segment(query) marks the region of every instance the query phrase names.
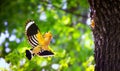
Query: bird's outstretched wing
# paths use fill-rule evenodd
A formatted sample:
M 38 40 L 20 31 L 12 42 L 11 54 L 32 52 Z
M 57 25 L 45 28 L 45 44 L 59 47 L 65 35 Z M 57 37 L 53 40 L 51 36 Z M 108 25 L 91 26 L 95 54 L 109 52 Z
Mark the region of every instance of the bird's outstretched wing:
M 35 23 L 34 21 L 30 20 L 28 21 L 27 21 L 25 29 L 26 31 L 27 38 L 30 44 L 33 48 L 39 45 L 42 45 L 38 42 L 42 42 L 44 39 L 39 29 Z M 38 37 L 39 35 L 39 39 Z M 37 35 L 38 35 L 38 36 L 37 37 Z

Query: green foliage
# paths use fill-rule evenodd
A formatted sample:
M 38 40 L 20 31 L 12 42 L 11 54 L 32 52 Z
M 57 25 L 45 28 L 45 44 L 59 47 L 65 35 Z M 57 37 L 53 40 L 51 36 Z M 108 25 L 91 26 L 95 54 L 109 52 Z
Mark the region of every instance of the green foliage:
M 93 71 L 94 69 L 93 45 L 93 41 L 91 31 L 88 25 L 85 23 L 88 18 L 87 17 L 88 11 L 88 7 L 87 0 L 40 0 L 42 1 L 36 0 L 13 0 L 15 1 L 4 0 L 0 6 L 1 11 L 0 12 L 0 24 L 1 22 L 0 33 L 1 33 L 0 38 L 2 34 L 7 35 L 5 31 L 8 31 L 9 36 L 4 36 L 1 38 L 5 37 L 5 40 L 2 40 L 3 42 L 0 47 L 0 58 L 4 58 L 7 63 L 10 63 L 10 69 L 8 69 L 0 67 L 1 70 L 5 70 L 22 71 L 49 71 Z M 30 49 L 31 47 L 29 44 L 25 35 L 25 24 L 28 19 L 33 19 L 39 27 L 41 32 L 44 34 L 45 32 L 50 31 L 53 35 L 53 39 L 51 42 L 50 46 L 53 51 L 54 51 L 55 55 L 55 56 L 46 58 L 42 57 L 34 56 L 32 60 L 28 60 L 25 56 L 25 51 L 26 49 Z M 6 49 L 9 48 L 10 52 L 8 51 L 7 53 Z M 15 39 L 10 36 L 15 35 Z M 12 40 L 9 39 L 11 38 Z

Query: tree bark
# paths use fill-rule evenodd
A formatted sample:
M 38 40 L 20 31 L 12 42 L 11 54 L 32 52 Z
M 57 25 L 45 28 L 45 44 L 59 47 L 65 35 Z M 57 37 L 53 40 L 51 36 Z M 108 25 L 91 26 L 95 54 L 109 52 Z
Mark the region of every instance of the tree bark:
M 91 13 L 90 12 L 91 16 L 91 19 L 94 20 L 95 24 L 94 28 L 92 28 L 93 33 L 94 37 L 95 49 L 94 51 L 95 55 L 94 53 L 95 61 L 95 71 L 120 71 L 120 0 L 88 0 L 90 5 Z

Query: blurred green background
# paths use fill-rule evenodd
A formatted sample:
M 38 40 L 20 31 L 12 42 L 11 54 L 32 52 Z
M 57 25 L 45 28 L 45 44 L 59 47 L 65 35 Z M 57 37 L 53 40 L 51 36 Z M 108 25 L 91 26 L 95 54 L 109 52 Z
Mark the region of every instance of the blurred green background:
M 89 19 L 88 14 L 89 16 L 89 5 L 87 1 L 88 0 L 1 0 L 0 5 L 0 71 L 93 71 L 94 69 L 94 60 L 93 51 L 94 47 L 91 29 L 90 28 L 87 24 L 89 23 Z M 25 24 L 27 20 L 31 19 L 34 20 L 40 29 L 43 35 L 46 32 L 50 31 L 53 35 L 53 39 L 51 42 L 50 46 L 53 51 L 54 51 L 55 55 L 55 56 L 46 58 L 42 57 L 34 56 L 32 60 L 28 60 L 25 56 L 25 51 L 26 49 L 30 49 L 31 47 L 29 44 L 25 35 Z

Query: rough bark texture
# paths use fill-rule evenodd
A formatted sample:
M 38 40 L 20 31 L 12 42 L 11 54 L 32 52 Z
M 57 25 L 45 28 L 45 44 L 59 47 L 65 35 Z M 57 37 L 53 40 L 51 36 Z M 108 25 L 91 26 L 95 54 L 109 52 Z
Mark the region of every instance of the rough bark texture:
M 95 23 L 95 27 L 93 28 L 92 29 L 94 37 L 95 41 L 94 39 L 95 47 L 95 64 L 96 62 L 95 67 L 95 71 L 120 71 L 120 0 L 88 0 L 90 5 L 91 11 L 91 17 L 94 21 Z

